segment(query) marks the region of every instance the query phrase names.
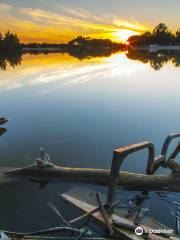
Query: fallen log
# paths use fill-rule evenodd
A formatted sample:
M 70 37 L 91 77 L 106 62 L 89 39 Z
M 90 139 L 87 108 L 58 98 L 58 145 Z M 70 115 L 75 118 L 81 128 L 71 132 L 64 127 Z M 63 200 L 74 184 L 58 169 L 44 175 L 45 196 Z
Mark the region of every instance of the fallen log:
M 49 163 L 47 166 L 40 167 L 35 164 L 27 167 L 14 169 L 9 170 L 4 173 L 5 175 L 12 176 L 33 181 L 40 182 L 44 182 L 46 183 L 54 181 L 64 181 L 79 182 L 98 185 L 107 186 L 109 183 L 110 174 L 110 170 L 104 169 L 79 168 L 74 168 L 60 167 Z M 117 185 L 118 186 L 128 190 L 150 190 L 148 191 L 155 190 L 163 190 L 175 192 L 180 192 L 180 173 L 174 172 L 176 173 L 172 173 L 165 175 L 150 175 L 120 171 L 119 173 Z
M 40 158 L 36 160 L 36 163 L 29 166 L 23 168 L 13 169 L 5 172 L 6 175 L 13 176 L 34 181 L 40 182 L 44 184 L 53 181 L 65 181 L 80 182 L 99 185 L 108 186 L 109 188 L 108 193 L 107 204 L 111 206 L 116 186 L 119 186 L 125 189 L 130 190 L 140 190 L 145 191 L 158 190 L 162 190 L 178 192 L 180 191 L 180 165 L 168 158 L 167 159 L 167 154 L 169 146 L 172 140 L 176 138 L 180 137 L 180 132 L 172 134 L 167 137 L 164 143 L 162 148 L 161 155 L 155 156 L 155 150 L 154 146 L 151 142 L 147 141 L 118 148 L 113 151 L 113 155 L 111 167 L 111 170 L 107 169 L 78 168 L 73 168 L 61 167 L 56 165 L 52 163 L 49 155 L 42 147 L 40 150 Z M 148 151 L 148 159 L 147 163 L 146 174 L 141 174 L 121 171 L 121 166 L 127 156 L 135 152 L 147 149 Z M 160 167 L 168 167 L 173 171 L 169 174 L 165 175 L 153 175 L 156 170 Z M 178 145 L 169 158 L 175 158 L 179 154 L 180 150 L 180 143 Z

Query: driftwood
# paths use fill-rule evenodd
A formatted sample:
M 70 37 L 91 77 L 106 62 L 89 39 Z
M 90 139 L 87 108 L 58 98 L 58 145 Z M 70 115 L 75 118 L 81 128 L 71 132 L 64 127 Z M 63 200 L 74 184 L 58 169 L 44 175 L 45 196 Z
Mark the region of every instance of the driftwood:
M 42 157 L 34 164 L 23 168 L 13 169 L 5 172 L 5 175 L 12 176 L 39 182 L 43 183 L 47 183 L 53 181 L 66 181 L 79 182 L 109 186 L 108 203 L 111 204 L 115 189 L 116 185 L 128 190 L 142 190 L 146 191 L 155 190 L 162 190 L 180 192 L 180 167 L 176 164 L 172 163 L 171 157 L 176 157 L 180 150 L 180 143 L 176 148 L 171 154 L 170 158 L 167 158 L 167 154 L 168 148 L 171 142 L 175 138 L 180 137 L 180 133 L 176 133 L 168 136 L 165 141 L 163 145 L 162 150 L 160 155 L 156 156 L 155 155 L 154 145 L 152 143 L 147 141 L 119 148 L 113 151 L 113 156 L 111 170 L 105 169 L 79 168 L 74 168 L 60 167 L 53 164 L 48 160 L 51 159 L 46 157 L 47 153 L 41 153 Z M 120 168 L 126 157 L 131 154 L 138 151 L 142 150 L 147 149 L 149 154 L 147 163 L 146 174 L 142 174 L 120 171 Z M 160 166 L 165 167 L 169 167 L 172 169 L 172 173 L 164 175 L 154 175 L 154 173 Z
M 35 165 L 33 165 L 28 167 L 19 169 L 14 169 L 6 171 L 5 174 L 11 176 L 19 177 L 21 178 L 39 182 L 43 182 L 47 183 L 53 181 L 65 181 L 80 182 L 98 185 L 106 186 L 109 184 L 109 180 L 110 170 L 102 169 L 75 168 L 59 167 L 55 165 L 49 165 L 44 168 L 39 168 Z M 125 189 L 130 190 L 164 190 L 177 192 L 180 191 L 180 173 L 172 173 L 165 175 L 149 175 L 120 171 L 118 178 L 117 185 Z

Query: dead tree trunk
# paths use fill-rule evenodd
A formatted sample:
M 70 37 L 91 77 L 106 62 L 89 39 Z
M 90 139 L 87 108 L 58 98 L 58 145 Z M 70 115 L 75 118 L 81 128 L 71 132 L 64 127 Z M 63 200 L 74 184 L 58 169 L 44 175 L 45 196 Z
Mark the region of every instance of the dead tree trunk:
M 5 175 L 13 176 L 34 181 L 40 182 L 63 181 L 81 182 L 86 183 L 100 185 L 104 186 L 108 186 L 110 177 L 110 170 L 102 169 L 77 168 L 59 167 L 50 163 L 47 167 L 38 167 L 35 165 L 23 168 L 6 171 Z M 163 190 L 179 192 L 180 190 L 180 173 L 172 173 L 165 175 L 150 175 L 133 173 L 121 171 L 119 173 L 117 185 L 118 186 L 128 190 Z

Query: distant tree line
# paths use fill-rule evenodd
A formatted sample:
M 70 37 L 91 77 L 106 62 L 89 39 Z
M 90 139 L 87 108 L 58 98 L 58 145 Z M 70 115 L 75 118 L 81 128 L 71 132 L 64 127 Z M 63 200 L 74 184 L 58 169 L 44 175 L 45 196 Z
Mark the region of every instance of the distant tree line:
M 35 43 L 21 43 L 21 48 L 24 49 L 62 49 L 66 48 L 66 44 L 62 44 L 50 43 L 39 43 L 33 42 Z
M 35 43 L 37 42 L 31 43 L 20 43 L 20 41 L 17 35 L 9 31 L 4 34 L 0 33 L 0 50 L 6 50 L 33 49 L 53 49 L 68 50 L 73 48 L 80 49 L 84 48 L 85 49 L 97 49 L 97 48 L 102 50 L 107 49 L 118 49 L 123 46 L 122 45 L 122 44 L 112 42 L 110 39 L 94 39 L 80 36 L 70 41 L 66 44 L 56 43 Z
M 70 41 L 69 41 L 67 45 L 70 47 L 82 47 L 97 48 L 97 47 L 102 49 L 103 48 L 111 48 L 116 47 L 114 48 L 122 46 L 122 44 L 113 42 L 109 39 L 94 39 L 89 37 L 85 37 L 79 36 L 78 37 Z
M 107 39 L 91 39 L 93 38 L 79 36 L 79 37 L 68 42 L 67 47 L 67 51 L 70 55 L 75 57 L 81 60 L 88 58 L 95 57 L 107 57 L 114 53 L 119 51 L 122 50 L 123 46 L 123 44 L 112 42 L 111 40 Z
M 14 34 L 8 31 L 9 32 L 7 32 L 3 35 L 4 34 L 0 33 L 0 50 L 17 50 L 21 48 L 20 40 L 19 39 L 16 34 Z
M 168 45 L 180 45 L 180 28 L 173 34 L 164 23 L 160 23 L 160 24 L 156 26 L 152 32 L 146 32 L 140 35 L 134 35 L 130 37 L 129 36 L 128 42 L 133 46 L 146 46 L 151 44 Z
M 22 48 L 25 49 L 44 49 L 51 48 L 63 50 L 68 52 L 69 51 L 76 49 L 77 50 L 94 50 L 100 49 L 102 51 L 105 49 L 119 49 L 124 44 L 116 43 L 113 42 L 109 39 L 91 39 L 93 38 L 79 36 L 79 37 L 76 38 L 70 41 L 66 44 L 61 44 L 43 43 L 33 43 L 21 44 Z

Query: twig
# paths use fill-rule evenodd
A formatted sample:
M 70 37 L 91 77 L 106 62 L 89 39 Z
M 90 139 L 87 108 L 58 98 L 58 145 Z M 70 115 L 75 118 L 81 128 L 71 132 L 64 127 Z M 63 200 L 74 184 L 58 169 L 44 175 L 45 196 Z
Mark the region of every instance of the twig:
M 39 240 L 44 239 L 60 239 L 65 240 L 63 239 L 72 240 L 77 240 L 77 237 L 66 237 L 68 236 L 64 237 L 40 237 L 39 239 L 39 236 L 32 236 L 34 237 L 28 236 L 24 236 L 24 239 L 28 239 L 30 240 L 35 239 Z M 80 239 L 83 240 L 109 240 L 107 239 L 109 238 L 98 237 L 100 238 L 96 237 L 92 237 L 92 238 L 87 237 L 84 237 Z M 108 239 L 110 240 L 112 240 L 112 239 Z
M 96 194 L 97 198 L 100 208 L 102 216 L 107 227 L 110 234 L 111 235 L 115 234 L 114 233 L 114 232 L 110 223 L 109 218 L 102 203 L 101 196 L 101 195 L 99 192 Z
M 12 237 L 21 237 L 28 236 L 39 235 L 43 234 L 52 233 L 60 231 L 67 231 L 79 234 L 81 233 L 81 230 L 76 228 L 64 227 L 53 227 L 55 228 L 51 228 L 38 231 L 26 233 L 20 233 L 8 231 L 4 231 L 4 233 Z

